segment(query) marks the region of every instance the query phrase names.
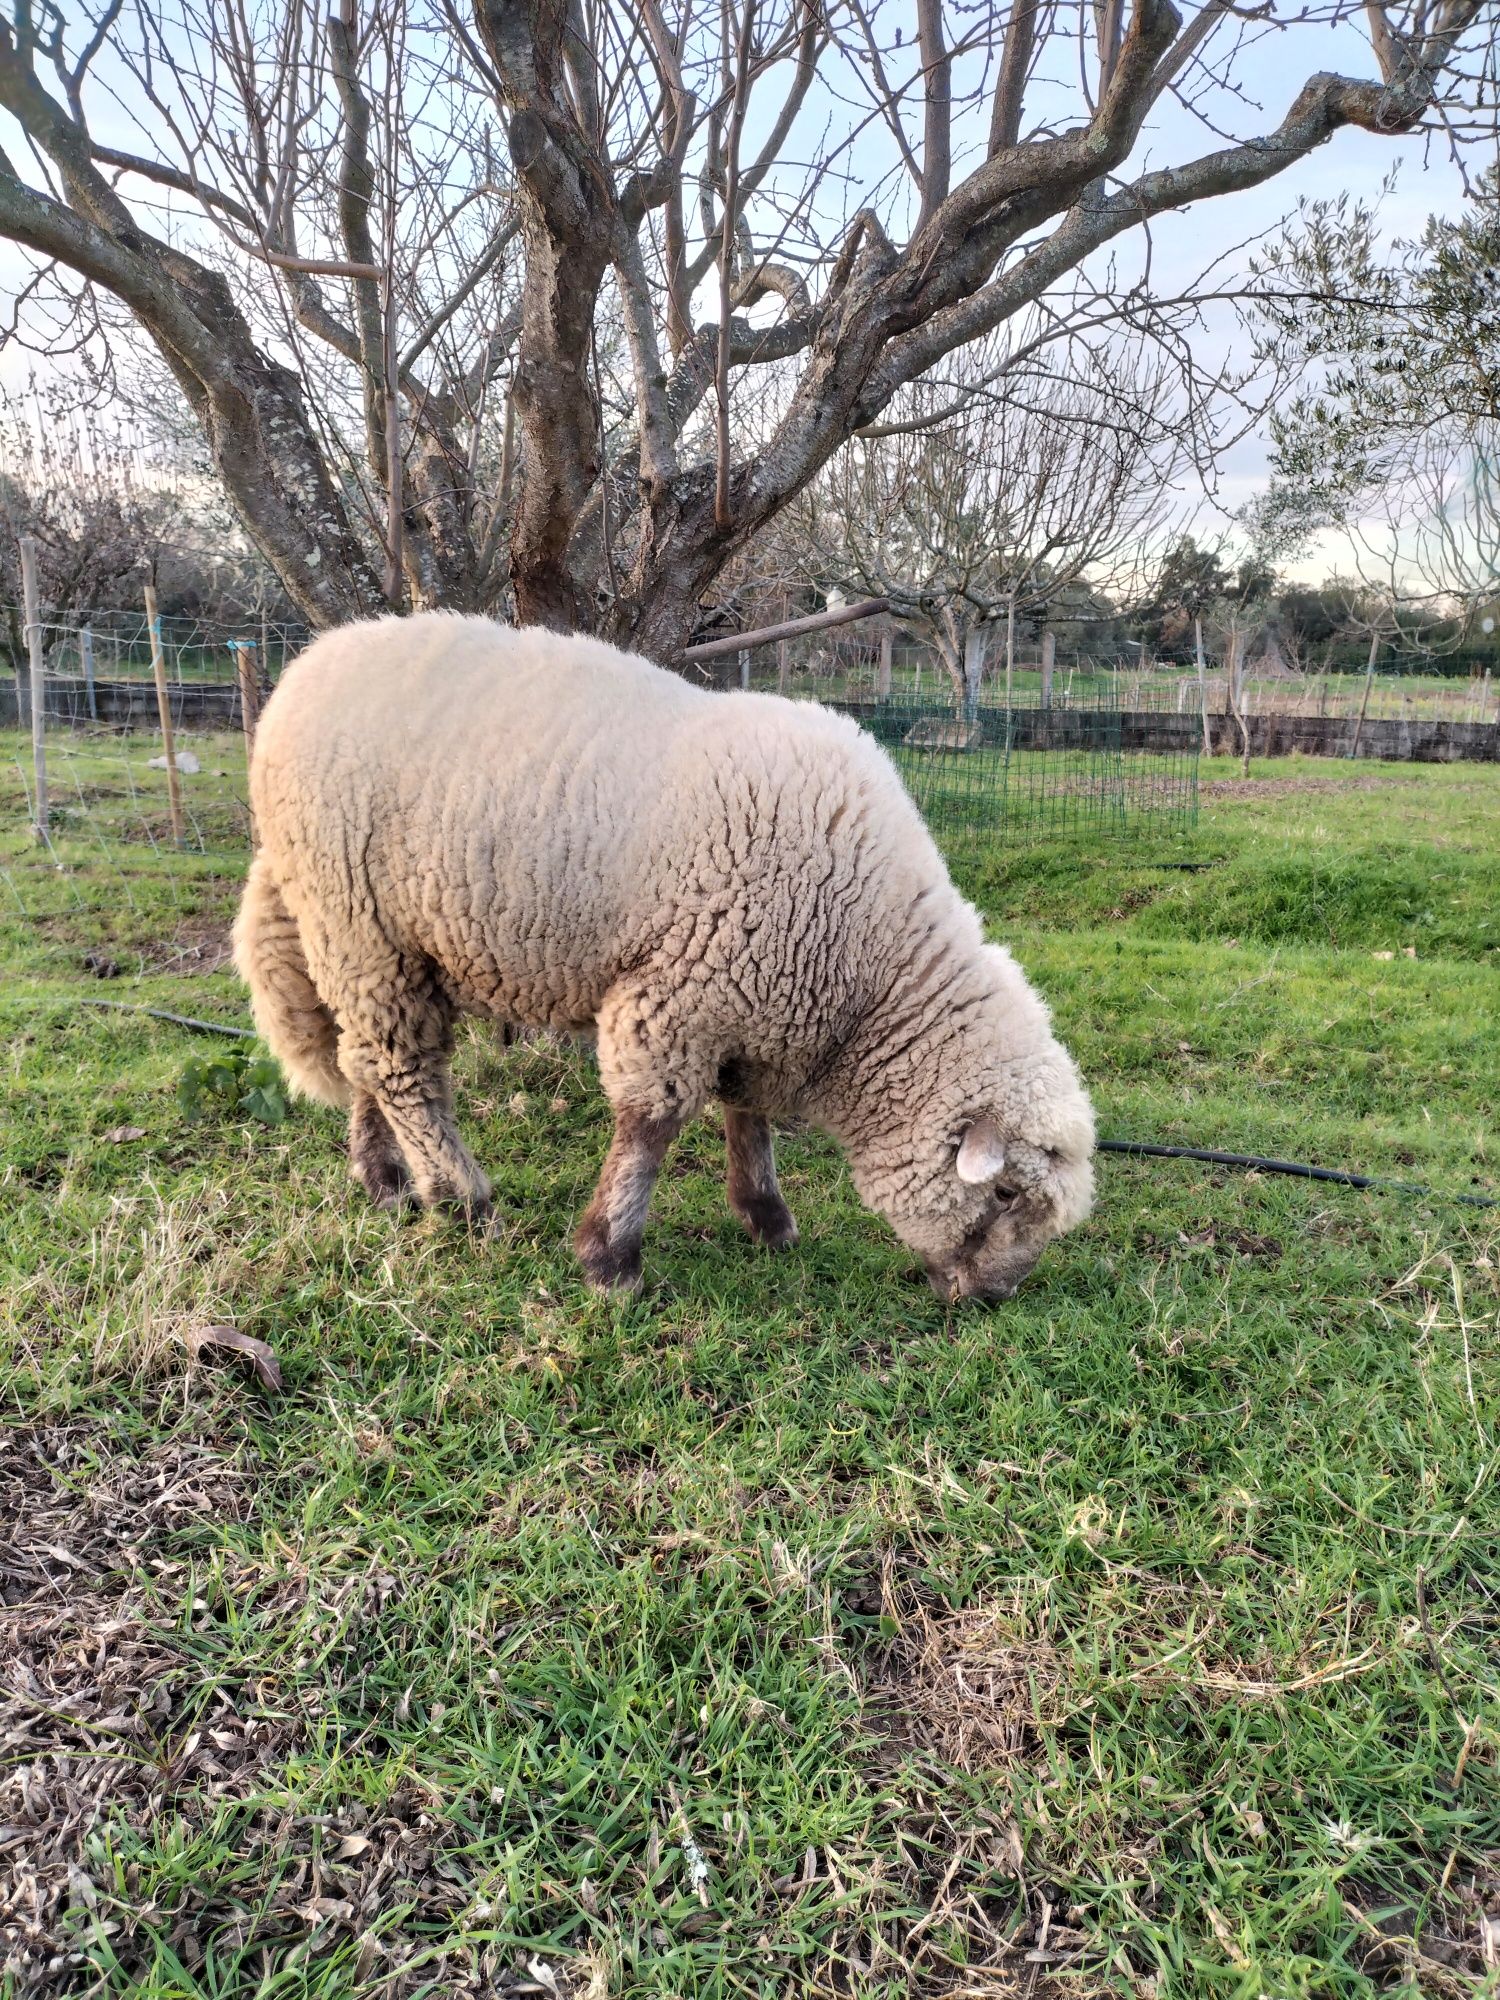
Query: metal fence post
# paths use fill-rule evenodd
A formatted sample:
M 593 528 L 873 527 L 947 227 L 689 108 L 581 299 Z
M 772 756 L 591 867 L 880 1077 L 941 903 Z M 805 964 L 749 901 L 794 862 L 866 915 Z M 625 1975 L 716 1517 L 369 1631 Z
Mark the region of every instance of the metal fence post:
M 256 643 L 250 640 L 230 640 L 229 644 L 236 654 L 242 729 L 246 759 L 247 783 L 260 706 Z M 259 844 L 253 811 L 250 815 L 250 834 L 252 850 Z
M 98 720 L 97 710 L 92 629 L 90 624 L 85 624 L 80 631 L 80 651 L 85 682 L 87 709 L 91 723 Z
M 965 721 L 972 723 L 976 718 L 984 666 L 985 646 L 985 635 L 979 624 L 971 624 L 966 632 L 963 663 Z
M 34 539 L 28 535 L 19 540 L 30 671 L 31 728 L 36 801 L 34 832 L 37 840 L 44 843 L 48 841 L 49 809 L 45 746 L 45 677 Z
M 183 818 L 170 705 L 167 688 L 160 622 L 154 586 L 147 584 L 144 593 L 149 626 L 157 703 L 164 744 L 172 834 L 175 846 L 182 847 L 184 838 Z

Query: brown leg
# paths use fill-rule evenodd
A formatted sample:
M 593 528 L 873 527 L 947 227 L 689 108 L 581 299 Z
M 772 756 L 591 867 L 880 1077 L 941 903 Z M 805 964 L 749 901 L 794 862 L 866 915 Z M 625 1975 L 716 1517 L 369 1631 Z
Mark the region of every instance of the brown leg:
M 591 1283 L 601 1289 L 633 1289 L 640 1282 L 642 1238 L 652 1190 L 665 1154 L 685 1120 L 675 1115 L 655 1119 L 625 1108 L 617 1111 L 614 1136 L 593 1198 L 575 1233 L 574 1247 Z
M 349 1147 L 351 1169 L 376 1205 L 385 1208 L 396 1208 L 412 1197 L 410 1176 L 396 1139 L 372 1095 L 361 1093 L 355 1097 L 350 1116 Z
M 797 1225 L 782 1196 L 776 1179 L 772 1134 L 767 1118 L 726 1104 L 724 1111 L 728 1160 L 728 1200 L 754 1242 L 776 1250 L 797 1242 Z

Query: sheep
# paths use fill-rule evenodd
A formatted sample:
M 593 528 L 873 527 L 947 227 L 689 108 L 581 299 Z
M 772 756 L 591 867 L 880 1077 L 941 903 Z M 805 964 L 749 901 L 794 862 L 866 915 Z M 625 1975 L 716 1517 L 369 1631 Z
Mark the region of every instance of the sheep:
M 587 1278 L 599 1288 L 636 1287 L 652 1186 L 673 1138 L 715 1097 L 724 1107 L 730 1205 L 755 1243 L 783 1249 L 798 1233 L 776 1179 L 771 1122 L 818 1127 L 843 1147 L 858 1194 L 921 1259 L 943 1298 L 1008 1299 L 1049 1242 L 1090 1210 L 1094 1132 L 1090 1101 L 1042 1003 L 1006 949 L 987 943 L 885 752 L 847 717 L 769 695 L 713 693 L 595 639 L 431 612 L 354 624 L 322 635 L 287 672 L 265 708 L 254 748 L 251 795 L 260 841 L 235 928 L 235 956 L 259 1029 L 297 1093 L 348 1109 L 351 1171 L 377 1203 L 440 1205 L 486 1219 L 491 1189 L 457 1131 L 449 1069 L 460 1015 L 593 1038 L 615 1129 L 596 1189 L 573 1240 Z

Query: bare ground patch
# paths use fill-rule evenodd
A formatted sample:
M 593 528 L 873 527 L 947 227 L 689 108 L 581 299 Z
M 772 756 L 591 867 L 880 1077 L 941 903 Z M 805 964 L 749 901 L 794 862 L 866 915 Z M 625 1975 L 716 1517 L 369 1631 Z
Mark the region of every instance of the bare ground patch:
M 1043 1635 L 1020 1636 L 1016 1605 L 981 1605 L 954 1611 L 896 1576 L 888 1563 L 881 1579 L 862 1590 L 865 1609 L 880 1608 L 892 1635 L 865 1662 L 866 1716 L 879 1741 L 871 1762 L 882 1776 L 900 1771 L 903 1871 L 894 1886 L 923 1914 L 871 1926 L 847 1947 L 850 1969 L 876 1972 L 900 1962 L 903 1990 L 921 2000 L 1002 2000 L 1002 1996 L 1032 1996 L 1032 2000 L 1088 2000 L 1128 1992 L 1136 1982 L 1098 1971 L 1112 1956 L 1109 1943 L 1027 1852 L 1019 1827 L 1005 1811 L 977 1804 L 975 1794 L 952 1783 L 951 1772 L 972 1776 L 1042 1763 L 1041 1729 L 1066 1717 L 1072 1702 L 1060 1655 Z
M 181 923 L 172 937 L 146 946 L 142 952 L 142 970 L 191 977 L 217 972 L 229 964 L 232 956 L 231 921 L 196 916 Z
M 1403 777 L 1382 773 L 1359 773 L 1305 774 L 1267 779 L 1220 778 L 1205 770 L 1200 779 L 1202 800 L 1207 804 L 1230 800 L 1261 801 L 1317 793 L 1377 793 L 1401 789 L 1410 782 Z
M 1357 1887 L 1345 1896 L 1343 1905 L 1358 1935 L 1353 1957 L 1363 1970 L 1379 1987 L 1419 1993 L 1434 2000 L 1467 2000 L 1492 1988 L 1500 1963 L 1500 1851 L 1475 1866 L 1453 1870 L 1435 1907 L 1418 1923 L 1419 1897 L 1409 1901 Z

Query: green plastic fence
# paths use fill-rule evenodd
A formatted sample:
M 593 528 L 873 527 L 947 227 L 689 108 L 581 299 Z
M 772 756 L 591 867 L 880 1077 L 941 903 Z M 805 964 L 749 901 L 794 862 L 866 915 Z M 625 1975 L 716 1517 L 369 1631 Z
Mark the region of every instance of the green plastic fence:
M 887 749 L 935 836 L 944 845 L 1063 832 L 1104 837 L 1147 831 L 1186 832 L 1196 825 L 1200 745 L 1191 720 L 1178 748 L 1145 750 L 1126 746 L 1121 711 L 1103 707 L 1015 708 L 984 706 L 957 716 L 952 706 L 887 703 L 850 707 L 848 711 Z

